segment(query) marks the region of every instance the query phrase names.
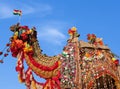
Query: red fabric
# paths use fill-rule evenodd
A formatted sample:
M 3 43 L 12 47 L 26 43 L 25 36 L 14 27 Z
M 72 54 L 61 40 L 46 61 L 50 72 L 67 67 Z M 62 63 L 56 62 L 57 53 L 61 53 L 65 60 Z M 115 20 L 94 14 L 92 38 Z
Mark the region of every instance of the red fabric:
M 74 34 L 76 32 L 70 29 L 68 31 L 69 34 Z
M 52 66 L 48 67 L 43 65 L 36 62 L 34 58 L 30 55 L 29 54 L 29 59 L 33 65 L 40 69 L 47 71 L 51 71 L 57 68 L 58 66 L 58 61 Z
M 52 79 L 54 82 L 54 87 L 58 89 L 62 89 L 60 87 L 60 79 L 59 81 L 60 75 L 60 70 L 58 74 L 58 75 L 52 78 Z
M 12 42 L 10 46 L 10 51 L 12 52 L 12 56 L 15 57 L 17 57 L 17 54 L 22 50 L 23 46 L 23 41 L 21 40 L 16 40 Z
M 119 65 L 119 60 L 116 60 L 114 61 L 115 65 Z
M 26 41 L 28 39 L 28 35 L 26 33 L 22 33 L 21 36 L 23 41 Z
M 25 81 L 24 74 L 24 69 L 23 60 L 24 56 L 23 53 L 20 53 L 18 58 L 17 67 L 16 65 L 16 70 L 18 73 L 20 77 L 20 79 L 23 83 Z
M 29 87 L 30 87 L 32 79 L 30 78 L 33 78 L 32 74 L 32 70 L 29 68 L 28 68 L 25 74 L 26 78 L 25 79 L 25 84 Z
M 22 29 L 29 30 L 28 26 L 21 26 L 20 29 Z
M 14 12 L 23 12 L 20 10 L 16 10 L 15 8 Z
M 47 87 L 45 86 L 49 85 L 49 88 L 52 89 L 61 89 L 60 86 L 60 79 L 59 81 L 60 75 L 60 71 L 59 71 L 57 76 L 50 78 L 52 79 L 47 79 L 47 80 L 43 87 Z M 50 86 L 49 84 L 50 82 Z

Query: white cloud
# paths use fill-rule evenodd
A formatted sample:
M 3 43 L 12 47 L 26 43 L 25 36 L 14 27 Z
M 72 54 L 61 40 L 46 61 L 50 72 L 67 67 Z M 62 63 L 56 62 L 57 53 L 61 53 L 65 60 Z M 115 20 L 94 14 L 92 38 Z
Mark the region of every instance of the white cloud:
M 60 31 L 59 32 L 59 28 L 51 27 L 46 27 L 44 28 L 40 31 L 38 33 L 38 38 L 42 40 L 46 41 L 51 44 L 53 43 L 57 45 L 61 45 L 64 40 L 65 38 L 66 40 L 66 36 Z
M 37 4 L 35 3 L 31 5 L 22 4 L 21 8 L 23 12 L 23 15 L 25 15 L 34 13 L 35 15 L 35 13 L 41 15 L 39 16 L 44 16 L 45 14 L 50 12 L 52 10 L 51 6 L 44 4 Z
M 13 13 L 12 13 L 14 9 L 18 9 L 22 10 L 23 14 L 23 15 L 34 14 L 38 14 L 40 16 L 44 16 L 49 13 L 50 13 L 52 9 L 51 6 L 50 6 L 46 4 L 35 4 L 37 3 L 30 4 L 18 3 L 17 5 L 15 4 L 11 5 L 13 4 L 7 4 L 9 3 L 2 4 L 1 2 L 0 7 L 0 19 L 2 19 L 14 17 Z
M 12 10 L 12 8 L 10 6 L 6 5 L 0 5 L 0 18 L 3 18 L 1 19 L 5 18 L 9 18 L 13 16 L 11 12 Z

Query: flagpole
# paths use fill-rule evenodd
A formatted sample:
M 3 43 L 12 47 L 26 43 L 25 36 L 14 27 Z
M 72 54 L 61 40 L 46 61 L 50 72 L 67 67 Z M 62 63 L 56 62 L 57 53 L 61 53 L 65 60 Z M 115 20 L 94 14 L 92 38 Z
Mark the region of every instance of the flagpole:
M 21 16 L 20 14 L 18 21 L 19 24 L 21 21 Z

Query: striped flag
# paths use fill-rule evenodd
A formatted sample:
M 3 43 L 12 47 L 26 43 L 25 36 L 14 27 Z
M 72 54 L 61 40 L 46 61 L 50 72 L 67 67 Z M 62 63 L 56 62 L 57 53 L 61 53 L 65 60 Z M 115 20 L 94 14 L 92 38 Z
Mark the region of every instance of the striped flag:
M 18 15 L 21 16 L 22 15 L 22 11 L 20 10 L 14 10 L 13 13 L 14 15 Z

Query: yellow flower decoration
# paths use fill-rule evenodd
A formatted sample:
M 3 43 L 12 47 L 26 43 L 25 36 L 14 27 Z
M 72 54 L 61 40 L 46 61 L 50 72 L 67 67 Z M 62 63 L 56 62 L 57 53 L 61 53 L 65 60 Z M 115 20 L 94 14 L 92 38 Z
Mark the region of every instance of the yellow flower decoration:
M 77 28 L 76 27 L 72 27 L 71 30 L 75 32 L 77 31 Z

